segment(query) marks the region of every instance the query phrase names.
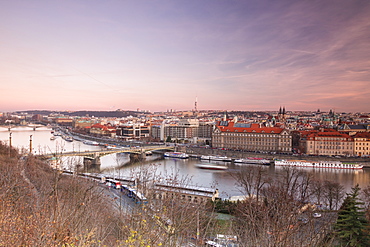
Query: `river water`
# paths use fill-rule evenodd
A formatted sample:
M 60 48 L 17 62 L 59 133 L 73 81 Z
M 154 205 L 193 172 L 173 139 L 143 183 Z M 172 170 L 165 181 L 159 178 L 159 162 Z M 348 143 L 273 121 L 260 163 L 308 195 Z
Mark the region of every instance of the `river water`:
M 143 170 L 163 176 L 170 177 L 177 175 L 179 180 L 186 180 L 188 184 L 202 187 L 215 188 L 219 189 L 221 197 L 226 198 L 232 196 L 241 194 L 240 189 L 236 185 L 231 173 L 240 169 L 240 166 L 231 163 L 219 162 L 217 163 L 227 165 L 229 169 L 225 171 L 220 171 L 200 169 L 195 166 L 200 163 L 209 164 L 209 162 L 201 161 L 197 159 L 190 158 L 185 160 L 181 159 L 167 158 L 163 159 L 160 155 L 147 156 L 147 160 L 140 163 L 125 165 L 129 160 L 128 154 L 114 154 L 101 157 L 101 173 L 116 177 L 129 177 Z M 79 141 L 68 142 L 59 137 L 54 140 L 49 140 L 52 136 L 51 129 L 46 127 L 42 127 L 35 130 L 27 127 L 17 127 L 8 132 L 8 129 L 0 127 L 0 140 L 8 145 L 11 132 L 12 146 L 29 153 L 30 143 L 30 139 L 32 139 L 33 154 L 39 154 L 55 152 L 83 151 L 92 150 L 99 150 L 103 147 L 87 145 Z M 321 170 L 305 169 L 304 171 L 312 173 L 316 179 L 336 181 L 342 184 L 347 192 L 358 183 L 362 189 L 370 184 L 370 169 L 354 170 Z M 65 157 L 62 163 L 64 167 L 70 168 L 78 164 L 82 164 L 82 157 Z M 280 168 L 272 166 L 267 168 L 272 177 L 279 172 Z

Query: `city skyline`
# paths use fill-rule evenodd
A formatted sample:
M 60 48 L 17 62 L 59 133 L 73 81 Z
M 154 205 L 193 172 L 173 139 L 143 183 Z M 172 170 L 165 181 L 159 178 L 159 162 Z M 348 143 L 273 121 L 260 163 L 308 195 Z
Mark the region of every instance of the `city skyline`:
M 340 0 L 316 1 L 271 0 L 223 1 L 206 0 L 202 1 L 94 1 L 70 0 L 59 2 L 39 0 L 31 1 L 0 1 L 0 28 L 2 32 L 0 42 L 0 78 L 1 84 L 0 111 L 31 110 L 35 109 L 50 110 L 142 110 L 157 111 L 193 109 L 196 98 L 198 110 L 216 109 L 223 110 L 277 110 L 281 106 L 290 111 L 313 111 L 317 110 L 343 112 L 370 112 L 370 42 L 370 2 L 363 0 L 348 1 Z

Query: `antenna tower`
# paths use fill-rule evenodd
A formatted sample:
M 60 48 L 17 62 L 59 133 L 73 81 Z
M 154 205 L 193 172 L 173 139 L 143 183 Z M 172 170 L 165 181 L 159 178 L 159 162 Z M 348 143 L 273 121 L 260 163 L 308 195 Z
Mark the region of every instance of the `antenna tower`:
M 197 111 L 197 98 L 196 96 L 195 102 L 195 106 L 194 109 L 196 113 Z

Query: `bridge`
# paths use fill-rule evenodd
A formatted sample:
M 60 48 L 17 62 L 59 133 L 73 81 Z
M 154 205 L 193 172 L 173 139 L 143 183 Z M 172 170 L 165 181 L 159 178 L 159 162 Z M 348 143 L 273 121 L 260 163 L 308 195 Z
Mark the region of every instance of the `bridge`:
M 84 157 L 84 169 L 96 169 L 100 168 L 100 157 L 107 155 L 119 153 L 130 153 L 130 161 L 136 161 L 145 160 L 146 154 L 147 152 L 160 151 L 167 151 L 174 150 L 176 147 L 166 146 L 144 146 L 146 147 L 124 148 L 109 149 L 89 151 L 77 152 L 78 151 L 69 152 L 53 153 L 36 155 L 38 157 L 46 159 L 65 157 L 70 156 L 79 156 Z
M 14 130 L 18 128 L 25 127 L 31 128 L 35 131 L 37 128 L 46 127 L 45 125 L 37 124 L 32 124 L 18 125 L 10 124 L 8 125 L 0 125 L 0 128 L 4 128 L 9 130 L 8 131 Z
M 174 147 L 166 146 L 145 146 L 147 147 L 143 147 L 137 148 L 139 147 L 131 148 L 122 148 L 110 149 L 98 150 L 88 151 L 78 152 L 76 151 L 68 152 L 55 153 L 43 154 L 37 156 L 48 158 L 57 157 L 75 156 L 94 157 L 104 157 L 102 156 L 118 153 L 127 153 L 136 154 L 140 155 L 150 151 L 161 151 L 174 150 Z

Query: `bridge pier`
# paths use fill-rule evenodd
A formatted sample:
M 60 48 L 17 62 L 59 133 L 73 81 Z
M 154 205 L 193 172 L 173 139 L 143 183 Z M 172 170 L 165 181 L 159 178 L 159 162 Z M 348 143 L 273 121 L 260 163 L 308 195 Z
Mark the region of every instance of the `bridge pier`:
M 144 153 L 130 153 L 130 162 L 137 162 L 142 161 L 146 159 L 146 154 Z
M 100 171 L 101 161 L 99 156 L 93 158 L 91 157 L 84 157 L 83 162 L 83 170 L 86 171 Z

